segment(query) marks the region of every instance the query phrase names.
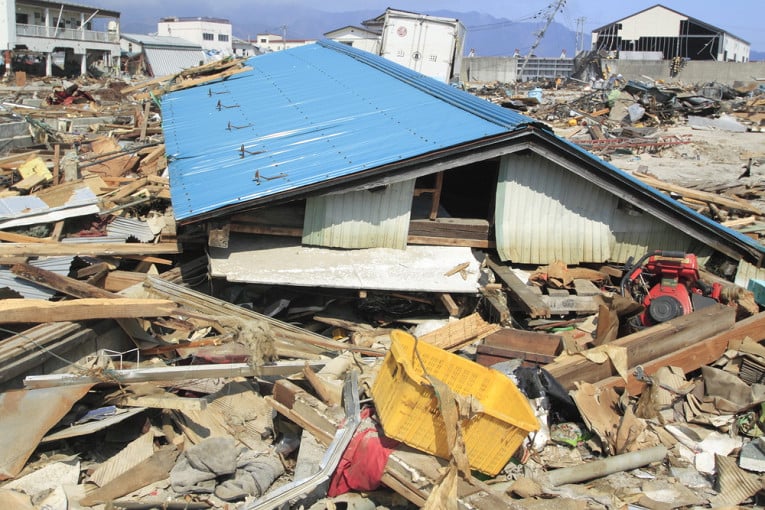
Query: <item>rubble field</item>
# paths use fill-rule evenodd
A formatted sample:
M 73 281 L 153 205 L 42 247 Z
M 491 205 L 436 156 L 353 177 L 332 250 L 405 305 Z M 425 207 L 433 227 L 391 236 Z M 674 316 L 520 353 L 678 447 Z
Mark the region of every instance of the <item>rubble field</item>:
M 683 509 L 761 507 L 765 496 L 765 287 L 736 285 L 732 271 L 709 255 L 658 250 L 626 264 L 507 266 L 487 244 L 480 264 L 456 263 L 443 276 L 481 282 L 478 293 L 415 292 L 238 283 L 210 277 L 209 250 L 227 244 L 229 225 L 176 224 L 162 121 L 162 97 L 247 72 L 244 61 L 230 59 L 147 81 L 19 77 L 1 86 L 0 163 L 0 429 L 0 508 L 29 509 L 401 509 Z M 467 92 L 520 112 L 706 218 L 760 244 L 765 230 L 765 83 L 673 84 L 611 80 L 589 85 L 575 80 L 533 84 L 467 84 Z M 279 219 L 265 226 L 239 216 L 240 233 L 295 235 L 289 209 L 278 209 Z

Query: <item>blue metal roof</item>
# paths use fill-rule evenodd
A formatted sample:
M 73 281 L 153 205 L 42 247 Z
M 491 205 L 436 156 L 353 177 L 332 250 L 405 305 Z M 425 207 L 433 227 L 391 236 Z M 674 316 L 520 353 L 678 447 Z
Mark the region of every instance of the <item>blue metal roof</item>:
M 535 121 L 377 56 L 330 40 L 254 57 L 246 62 L 252 69 L 221 81 L 168 94 L 162 100 L 163 122 L 174 212 L 178 220 L 188 220 L 227 207 L 313 185 L 489 136 L 507 132 Z

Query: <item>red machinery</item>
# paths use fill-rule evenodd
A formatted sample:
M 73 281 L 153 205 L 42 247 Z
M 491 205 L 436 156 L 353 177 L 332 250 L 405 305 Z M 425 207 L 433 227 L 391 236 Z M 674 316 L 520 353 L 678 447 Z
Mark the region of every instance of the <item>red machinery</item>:
M 722 286 L 718 283 L 708 285 L 700 279 L 696 255 L 682 252 L 656 250 L 646 254 L 635 263 L 627 262 L 626 270 L 620 284 L 622 296 L 630 295 L 646 308 L 639 316 L 640 326 L 648 326 L 663 322 L 719 302 Z

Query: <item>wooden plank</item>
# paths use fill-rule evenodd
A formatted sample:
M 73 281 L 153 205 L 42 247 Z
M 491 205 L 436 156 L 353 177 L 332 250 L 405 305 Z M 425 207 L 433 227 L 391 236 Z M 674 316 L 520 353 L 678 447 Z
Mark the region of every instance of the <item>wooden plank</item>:
M 577 278 L 572 281 L 577 296 L 596 296 L 601 294 L 600 289 L 596 286 L 589 280 L 585 279 Z
M 294 237 L 302 237 L 303 233 L 302 227 L 298 228 L 292 227 L 281 227 L 257 224 L 231 223 L 230 226 L 230 232 L 246 233 L 281 236 Z
M 457 321 L 453 321 L 442 327 L 434 331 L 418 337 L 419 340 L 429 344 L 434 345 L 443 349 L 453 351 L 467 344 L 481 339 L 501 329 L 501 326 L 487 322 L 477 313 L 472 314 Z
M 453 238 L 476 239 L 486 241 L 490 241 L 489 232 L 489 223 L 487 220 L 471 219 L 447 218 L 438 218 L 434 220 L 410 220 L 409 225 L 409 235 L 417 237 L 442 237 Z
M 500 324 L 506 324 L 510 317 L 510 311 L 500 292 L 495 291 L 491 291 L 481 288 L 480 291 L 483 296 L 491 307 L 494 315 L 493 319 Z
M 540 296 L 534 293 L 530 286 L 521 281 L 509 267 L 502 265 L 487 257 L 486 261 L 492 270 L 508 287 L 508 294 L 510 298 L 521 306 L 522 310 L 529 314 L 533 318 L 550 317 L 551 313 L 549 305 L 542 300 Z
M 83 298 L 119 299 L 120 296 L 76 279 L 71 278 L 57 274 L 57 273 L 36 267 L 29 264 L 17 264 L 11 267 L 11 271 L 17 276 L 21 278 L 74 297 Z
M 131 271 L 115 270 L 106 273 L 103 284 L 105 290 L 112 292 L 118 292 L 139 283 L 145 282 L 146 275 L 143 273 L 136 273 Z
M 40 238 L 4 231 L 0 231 L 0 241 L 14 243 L 57 243 L 53 240 L 48 238 Z
M 686 199 L 697 200 L 706 203 L 711 203 L 728 208 L 747 212 L 759 215 L 765 214 L 765 212 L 747 201 L 740 199 L 734 199 L 720 195 L 692 189 L 668 183 L 647 175 L 639 173 L 633 175 L 646 184 L 663 191 L 678 193 Z
M 53 302 L 41 299 L 7 299 L 0 301 L 0 323 L 33 323 L 88 320 L 95 319 L 154 317 L 176 313 L 178 309 L 177 305 L 172 301 L 160 299 L 145 299 L 123 298 L 116 299 L 84 298 L 71 301 L 65 301 Z
M 176 254 L 182 252 L 178 243 L 165 242 L 163 243 L 41 243 L 0 243 L 0 257 L 12 257 L 59 256 L 98 256 L 111 255 L 116 256 L 139 255 Z
M 609 344 L 613 347 L 622 347 L 626 350 L 627 367 L 631 368 L 676 351 L 701 340 L 730 329 L 735 323 L 735 308 L 722 305 L 714 305 L 642 330 L 636 333 L 620 338 Z M 574 355 L 549 364 L 544 368 L 567 389 L 573 389 L 577 381 L 593 383 L 617 375 L 612 362 L 596 363 L 590 361 L 582 355 Z
M 585 314 L 592 314 L 598 312 L 598 306 L 591 296 L 578 296 L 564 291 L 566 295 L 542 295 L 541 299 L 548 307 L 552 315 L 565 315 L 570 313 Z
M 429 220 L 436 220 L 439 207 L 443 184 L 443 171 L 436 173 L 436 185 L 433 193 L 430 213 L 429 214 Z
M 450 317 L 454 317 L 459 315 L 459 307 L 450 294 L 446 293 L 440 293 L 439 298 L 441 302 L 444 306 L 448 313 Z
M 147 177 L 142 177 L 132 181 L 128 184 L 120 187 L 115 193 L 108 197 L 108 199 L 114 202 L 127 197 L 138 191 L 142 188 L 147 185 L 148 181 Z
M 718 360 L 728 348 L 729 343 L 734 340 L 742 340 L 747 337 L 759 342 L 765 339 L 765 311 L 736 323 L 731 329 L 705 339 L 674 352 L 652 359 L 640 364 L 644 373 L 649 376 L 655 374 L 661 367 L 672 366 L 681 368 L 686 374 Z M 637 380 L 632 370 L 627 381 L 620 377 L 611 377 L 603 379 L 595 383 L 598 387 L 626 388 L 630 395 L 639 395 L 645 388 L 647 383 Z
M 451 246 L 470 247 L 487 249 L 495 247 L 495 242 L 487 240 L 460 238 L 437 237 L 431 236 L 421 236 L 409 235 L 407 239 L 407 244 L 421 245 L 444 246 Z
M 159 396 L 149 396 L 125 397 L 118 402 L 118 405 L 129 407 L 142 407 L 160 409 L 190 410 L 201 411 L 207 408 L 207 400 L 203 398 L 185 398 L 170 394 Z

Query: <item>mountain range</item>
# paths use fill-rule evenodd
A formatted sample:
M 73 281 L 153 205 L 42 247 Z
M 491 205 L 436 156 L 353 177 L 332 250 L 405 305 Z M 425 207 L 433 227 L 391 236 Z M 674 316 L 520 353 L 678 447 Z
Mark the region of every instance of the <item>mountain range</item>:
M 360 10 L 344 12 L 327 12 L 316 9 L 291 10 L 276 6 L 260 5 L 252 8 L 242 9 L 223 15 L 231 21 L 234 35 L 242 39 L 253 39 L 260 33 L 286 34 L 287 39 L 321 39 L 326 32 L 347 26 L 362 26 L 362 22 L 382 14 L 380 10 Z M 428 11 L 428 15 L 459 19 L 468 29 L 463 53 L 475 50 L 476 56 L 511 56 L 516 48 L 524 55 L 528 54 L 544 25 L 544 21 L 532 22 L 516 22 L 476 11 L 460 12 L 445 10 Z M 575 55 L 577 47 L 577 34 L 575 30 L 555 20 L 547 29 L 534 52 L 538 57 L 558 57 L 564 48 L 569 56 Z M 121 17 L 122 32 L 147 34 L 156 33 L 158 18 L 148 9 L 122 10 Z M 175 11 L 177 16 L 206 16 L 198 12 L 184 12 L 182 2 Z M 580 48 L 588 48 L 591 36 L 589 31 L 579 35 L 584 39 L 578 43 Z M 750 61 L 765 60 L 765 51 L 751 51 Z
M 254 39 L 257 34 L 264 33 L 282 34 L 285 26 L 287 39 L 321 39 L 326 32 L 347 26 L 362 26 L 362 22 L 380 15 L 381 10 L 362 10 L 334 13 L 314 9 L 288 10 L 281 8 L 260 5 L 255 9 L 245 9 L 229 15 L 234 35 L 242 39 Z M 525 56 L 535 42 L 537 32 L 543 28 L 544 23 L 516 22 L 475 11 L 459 12 L 440 10 L 427 12 L 428 15 L 459 19 L 467 28 L 465 54 L 474 49 L 477 56 L 511 56 L 517 47 Z M 574 55 L 576 43 L 576 33 L 562 24 L 554 21 L 546 31 L 535 51 L 536 56 L 558 57 L 564 47 L 568 55 Z M 121 11 L 121 30 L 126 33 L 156 34 L 158 19 L 145 10 L 126 10 Z M 198 16 L 200 13 L 186 14 L 179 11 L 178 16 Z M 585 41 L 589 41 L 589 34 L 585 34 Z

